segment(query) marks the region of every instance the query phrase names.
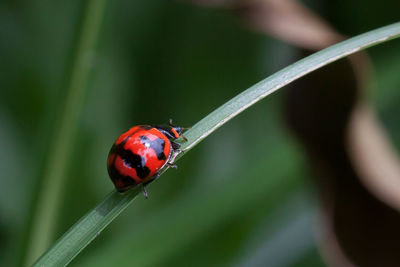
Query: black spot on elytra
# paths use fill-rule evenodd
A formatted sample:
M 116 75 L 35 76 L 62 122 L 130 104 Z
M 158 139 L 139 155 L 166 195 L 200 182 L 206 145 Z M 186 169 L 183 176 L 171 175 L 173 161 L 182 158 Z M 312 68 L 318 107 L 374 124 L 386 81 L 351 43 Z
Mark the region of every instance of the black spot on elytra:
M 150 173 L 150 169 L 146 166 L 146 162 L 145 158 L 132 152 L 133 151 L 124 149 L 124 146 L 130 136 L 127 136 L 121 143 L 117 145 L 112 147 L 111 151 L 115 152 L 116 154 L 120 156 L 124 163 L 130 167 L 135 169 L 138 177 L 143 179 L 147 177 Z
M 158 160 L 164 160 L 166 159 L 166 155 L 164 154 L 165 142 L 163 139 L 159 138 L 156 139 L 152 141 L 147 137 L 142 135 L 142 136 L 139 137 L 141 141 L 145 146 L 154 150 L 157 156 Z
M 116 188 L 119 192 L 123 192 L 130 188 L 135 187 L 133 186 L 137 185 L 136 181 L 130 177 L 126 176 L 120 174 L 117 169 L 116 169 L 114 164 L 108 166 L 108 172 L 111 179 L 115 185 L 120 185 Z
M 120 179 L 123 186 L 116 189 L 120 192 L 125 192 L 126 190 L 131 188 L 137 185 L 136 181 L 133 179 L 127 176 L 121 176 L 121 178 Z
M 108 171 L 109 175 L 113 182 L 114 182 L 119 179 L 121 175 L 116 169 L 114 164 L 110 164 L 112 165 L 109 165 L 107 169 L 108 169 Z
M 129 150 L 122 149 L 118 154 L 122 159 L 126 165 L 130 167 L 135 169 L 138 177 L 143 179 L 147 177 L 150 173 L 150 169 L 146 166 L 146 162 L 145 158 L 132 152 L 133 151 Z

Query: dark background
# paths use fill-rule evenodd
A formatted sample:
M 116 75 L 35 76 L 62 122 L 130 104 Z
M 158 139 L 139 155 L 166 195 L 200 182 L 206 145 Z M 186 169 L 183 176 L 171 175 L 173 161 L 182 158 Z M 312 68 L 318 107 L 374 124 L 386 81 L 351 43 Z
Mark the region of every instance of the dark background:
M 140 197 L 73 261 L 72 266 L 325 266 L 317 250 L 315 227 L 318 223 L 317 202 L 302 148 L 284 122 L 282 108 L 283 89 L 247 110 L 206 139 L 178 162 L 179 169 L 169 171 L 148 188 L 149 200 Z M 204 7 L 181 1 L 108 1 L 98 43 L 94 64 L 66 174 L 67 181 L 62 190 L 62 204 L 57 222 L 57 238 L 113 189 L 105 164 L 108 151 L 116 137 L 133 125 L 166 123 L 172 117 L 177 125 L 190 126 L 245 89 L 293 62 L 298 57 L 298 50 L 288 44 L 251 30 L 229 9 Z M 33 214 L 50 145 L 64 102 L 77 41 L 87 6 L 85 1 L 6 1 L 0 2 L 0 266 L 15 266 L 20 261 L 25 249 L 30 219 Z M 369 50 L 376 76 L 367 90 L 368 100 L 376 109 L 395 147 L 400 148 L 400 126 L 398 122 L 400 97 L 400 63 L 399 40 Z M 400 5 L 398 1 L 309 1 L 304 3 L 344 34 L 351 36 L 397 21 Z

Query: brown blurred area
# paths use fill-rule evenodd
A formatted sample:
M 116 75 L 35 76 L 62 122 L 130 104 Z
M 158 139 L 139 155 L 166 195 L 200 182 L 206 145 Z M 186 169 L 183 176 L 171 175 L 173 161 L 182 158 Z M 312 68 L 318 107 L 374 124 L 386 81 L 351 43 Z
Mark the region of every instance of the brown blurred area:
M 400 175 L 399 158 L 378 120 L 374 110 L 365 98 L 367 84 L 373 81 L 373 72 L 367 52 L 361 52 L 349 58 L 341 60 L 301 78 L 286 89 L 285 100 L 285 116 L 288 126 L 302 144 L 313 172 L 313 177 L 319 193 L 321 211 L 320 226 L 320 251 L 329 266 L 400 266 L 399 246 L 400 234 Z M 347 38 L 321 17 L 299 1 L 287 0 L 203 0 L 192 1 L 201 5 L 227 8 L 233 11 L 249 29 L 271 36 L 295 46 L 299 49 L 299 59 Z

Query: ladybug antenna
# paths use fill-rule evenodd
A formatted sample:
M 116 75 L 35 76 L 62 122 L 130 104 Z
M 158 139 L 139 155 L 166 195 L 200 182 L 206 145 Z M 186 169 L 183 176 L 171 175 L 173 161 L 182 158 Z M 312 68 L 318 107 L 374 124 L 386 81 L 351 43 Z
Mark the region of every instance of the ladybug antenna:
M 185 141 L 189 141 L 188 140 L 183 134 L 182 136 L 182 130 L 186 128 L 178 127 L 172 127 L 176 132 L 178 136 L 175 138 L 182 137 Z
M 181 137 L 186 141 L 188 141 L 188 139 L 182 134 L 179 136 Z
M 181 131 L 191 129 L 191 127 L 181 127 Z M 186 141 L 188 141 L 188 139 L 182 134 L 180 134 L 180 138 L 181 137 Z
M 187 130 L 193 128 L 191 127 L 175 127 L 173 124 L 173 123 L 172 119 L 169 119 L 169 121 L 168 125 L 176 129 L 177 128 L 181 130 Z

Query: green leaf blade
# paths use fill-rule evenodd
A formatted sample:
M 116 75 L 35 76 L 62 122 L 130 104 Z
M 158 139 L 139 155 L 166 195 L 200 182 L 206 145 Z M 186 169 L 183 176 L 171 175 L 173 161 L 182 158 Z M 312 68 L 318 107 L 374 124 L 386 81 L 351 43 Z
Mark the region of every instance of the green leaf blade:
M 65 266 L 82 250 L 95 238 L 99 235 L 101 231 L 131 203 L 140 191 L 140 187 L 136 187 L 126 194 L 121 194 L 114 190 L 100 203 L 95 208 L 91 210 L 66 232 L 60 239 L 51 249 L 51 253 L 44 254 L 33 266 Z

